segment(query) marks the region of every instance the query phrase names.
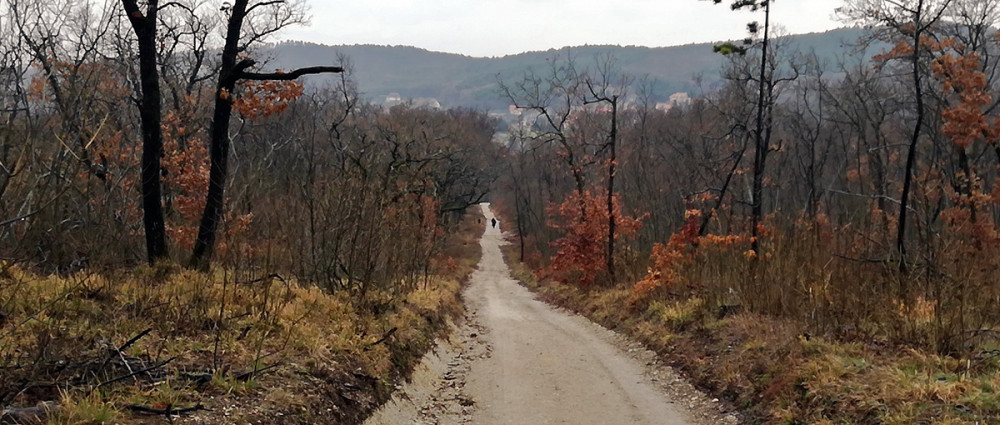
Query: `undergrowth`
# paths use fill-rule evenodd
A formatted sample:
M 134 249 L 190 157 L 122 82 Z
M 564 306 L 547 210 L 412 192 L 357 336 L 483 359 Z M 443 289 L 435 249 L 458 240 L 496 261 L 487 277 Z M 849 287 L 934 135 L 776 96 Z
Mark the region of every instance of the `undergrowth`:
M 817 333 L 806 322 L 760 314 L 725 303 L 725 294 L 715 294 L 710 300 L 691 294 L 683 296 L 664 294 L 636 303 L 631 285 L 585 288 L 539 278 L 516 258 L 516 252 L 509 246 L 505 252 L 514 270 L 515 276 L 550 302 L 575 310 L 610 328 L 623 331 L 660 353 L 706 391 L 728 400 L 742 410 L 748 423 L 787 424 L 977 424 L 1000 423 L 1000 357 L 994 350 L 983 350 L 963 359 L 872 337 L 832 332 Z
M 216 270 L 207 275 L 165 263 L 127 270 L 83 271 L 68 275 L 39 275 L 19 267 L 4 265 L 0 277 L 0 407 L 31 407 L 43 402 L 56 402 L 49 423 L 72 424 L 140 421 L 149 414 L 169 417 L 181 411 L 209 421 L 268 417 L 272 423 L 355 422 L 387 397 L 393 383 L 411 368 L 450 319 L 461 313 L 459 289 L 477 262 L 478 213 L 468 215 L 424 280 L 405 291 L 380 290 L 368 293 L 363 302 L 348 292 L 330 293 L 306 282 L 263 271 Z

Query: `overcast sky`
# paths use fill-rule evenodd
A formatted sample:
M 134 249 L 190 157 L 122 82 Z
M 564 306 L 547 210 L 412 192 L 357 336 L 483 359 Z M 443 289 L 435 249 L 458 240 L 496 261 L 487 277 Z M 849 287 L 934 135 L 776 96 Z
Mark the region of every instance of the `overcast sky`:
M 496 56 L 583 44 L 603 44 L 664 46 L 745 38 L 746 23 L 753 20 L 763 21 L 762 14 L 730 11 L 730 0 L 716 6 L 710 0 L 353 0 L 306 0 L 310 4 L 311 26 L 289 28 L 282 36 L 282 40 L 302 40 L 325 44 L 370 44 L 409 45 L 431 50 L 478 56 Z M 792 34 L 823 31 L 842 26 L 834 17 L 834 9 L 842 4 L 844 0 L 774 0 L 771 19 Z

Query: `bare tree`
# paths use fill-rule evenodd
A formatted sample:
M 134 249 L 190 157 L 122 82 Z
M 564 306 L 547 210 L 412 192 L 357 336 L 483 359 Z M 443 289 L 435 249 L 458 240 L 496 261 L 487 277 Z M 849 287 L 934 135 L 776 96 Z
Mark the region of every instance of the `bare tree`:
M 763 186 L 767 157 L 770 150 L 770 140 L 772 133 L 772 111 L 774 103 L 774 63 L 769 55 L 770 39 L 770 0 L 734 0 L 731 5 L 732 10 L 737 10 L 747 8 L 753 11 L 763 9 L 764 19 L 763 34 L 759 44 L 761 53 L 759 69 L 756 116 L 754 132 L 754 146 L 753 179 L 751 193 L 751 250 L 756 253 L 759 247 L 759 226 L 763 215 Z M 742 55 L 746 53 L 746 48 L 727 43 L 714 47 L 716 51 L 724 54 L 737 53 Z M 747 25 L 751 34 L 757 34 L 759 30 L 759 25 L 756 21 Z M 724 0 L 712 0 L 717 4 Z
M 229 129 L 233 106 L 233 96 L 238 82 L 242 80 L 294 80 L 304 75 L 323 73 L 338 73 L 344 71 L 342 67 L 322 66 L 297 69 L 286 73 L 279 72 L 263 73 L 249 71 L 257 62 L 251 59 L 238 60 L 239 53 L 246 51 L 250 45 L 286 26 L 301 21 L 303 3 L 280 0 L 237 0 L 222 12 L 229 14 L 215 95 L 214 111 L 210 133 L 210 147 L 211 165 L 208 190 L 204 212 L 201 219 L 197 237 L 190 261 L 190 267 L 206 271 L 209 266 L 216 239 L 216 235 L 223 212 L 230 146 Z M 261 14 L 255 19 L 255 12 Z
M 13 180 L 24 167 L 23 163 L 27 159 L 30 146 L 30 138 L 25 134 L 18 134 L 17 123 L 30 112 L 28 99 L 22 83 L 26 77 L 30 62 L 19 47 L 19 37 L 13 25 L 13 17 L 5 13 L 0 13 L 0 224 L 6 226 L 10 220 L 18 221 L 19 217 L 6 217 L 12 212 L 6 207 L 14 203 L 4 198 Z
M 615 174 L 618 160 L 617 155 L 619 107 L 620 100 L 626 95 L 626 90 L 631 84 L 631 77 L 621 74 L 616 68 L 616 61 L 611 55 L 595 58 L 596 64 L 594 74 L 588 73 L 584 80 L 587 90 L 584 95 L 584 104 L 606 103 L 611 106 L 609 128 L 606 141 L 601 149 L 608 152 L 608 162 L 606 203 L 608 218 L 608 236 L 606 253 L 606 265 L 609 276 L 610 282 L 614 283 L 616 279 L 615 264 L 615 251 L 616 215 L 614 209 L 615 185 Z
M 124 238 L 114 238 L 129 224 L 110 216 L 109 202 L 98 202 L 85 191 L 88 184 L 108 188 L 114 186 L 118 177 L 110 169 L 109 160 L 96 149 L 105 141 L 120 114 L 120 96 L 112 102 L 109 96 L 116 83 L 109 78 L 116 66 L 106 59 L 109 52 L 106 41 L 118 18 L 115 2 L 95 2 L 6 0 L 3 9 L 9 30 L 16 32 L 18 51 L 39 70 L 30 75 L 29 96 L 36 96 L 31 102 L 22 104 L 33 110 L 31 124 L 51 131 L 55 137 L 24 139 L 25 144 L 34 143 L 27 155 L 34 170 L 30 173 L 31 182 L 21 181 L 26 186 L 22 206 L 9 224 L 20 223 L 25 240 L 33 238 L 35 256 L 55 267 L 80 267 L 93 253 L 83 245 L 112 244 L 125 249 Z M 94 237 L 55 241 L 50 235 L 89 226 L 105 224 L 114 226 Z M 105 209 L 98 213 L 94 203 Z M 103 194 L 110 197 L 110 189 Z
M 905 272 L 907 268 L 906 229 L 913 171 L 916 162 L 917 148 L 923 129 L 926 111 L 925 104 L 925 84 L 924 77 L 929 59 L 929 47 L 924 39 L 941 20 L 953 0 L 848 0 L 845 7 L 839 9 L 847 20 L 869 24 L 881 25 L 888 33 L 884 35 L 902 47 L 897 56 L 888 58 L 902 60 L 908 63 L 913 92 L 915 118 L 908 148 L 904 173 L 897 228 L 896 248 L 899 254 L 899 270 Z
M 557 143 L 564 151 L 563 159 L 570 171 L 575 184 L 575 189 L 582 197 L 586 189 L 586 168 L 593 164 L 593 158 L 589 158 L 583 146 L 575 145 L 570 137 L 572 116 L 581 106 L 582 80 L 572 57 L 562 60 L 555 58 L 549 59 L 545 74 L 539 75 L 533 70 L 526 71 L 520 81 L 509 83 L 499 79 L 499 85 L 502 93 L 516 108 L 535 114 L 537 121 L 530 123 L 533 127 L 537 123 L 539 132 L 533 138 L 541 143 Z M 581 204 L 581 218 L 586 218 L 586 212 Z

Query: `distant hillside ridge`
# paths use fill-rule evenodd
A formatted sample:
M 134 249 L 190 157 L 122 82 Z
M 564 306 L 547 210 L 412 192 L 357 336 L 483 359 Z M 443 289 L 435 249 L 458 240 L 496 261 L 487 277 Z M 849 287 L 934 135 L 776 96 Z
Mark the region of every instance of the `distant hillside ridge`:
M 499 57 L 474 57 L 450 53 L 435 52 L 410 46 L 354 45 L 325 45 L 303 42 L 292 41 L 275 44 L 267 54 L 273 57 L 272 66 L 284 69 L 323 64 L 335 64 L 339 53 L 347 56 L 353 65 L 353 76 L 365 98 L 381 104 L 390 94 L 405 99 L 435 100 L 444 108 L 467 107 L 485 110 L 505 110 L 508 104 L 499 93 L 497 83 L 498 75 L 506 81 L 521 79 L 524 71 L 530 68 L 542 69 L 546 60 L 555 56 L 565 57 L 568 50 L 581 66 L 591 65 L 597 55 L 610 54 L 616 58 L 622 71 L 636 77 L 647 75 L 656 81 L 655 100 L 666 100 L 672 93 L 681 92 L 699 93 L 694 79 L 700 75 L 703 87 L 710 87 L 719 80 L 719 73 L 725 57 L 712 52 L 712 43 L 706 43 L 667 47 L 615 46 L 580 46 L 529 52 Z M 836 69 L 838 60 L 853 51 L 852 47 L 867 31 L 860 29 L 846 28 L 826 32 L 787 36 L 788 50 L 815 51 L 830 71 Z M 322 83 L 327 77 L 312 78 L 311 83 Z

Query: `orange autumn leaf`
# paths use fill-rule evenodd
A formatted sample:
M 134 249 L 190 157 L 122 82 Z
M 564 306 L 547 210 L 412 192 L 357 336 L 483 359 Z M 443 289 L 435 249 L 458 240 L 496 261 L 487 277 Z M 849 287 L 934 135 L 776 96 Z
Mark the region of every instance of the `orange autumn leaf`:
M 606 254 L 609 220 L 606 194 L 585 191 L 582 196 L 577 192 L 573 192 L 565 198 L 564 203 L 549 207 L 549 214 L 558 218 L 551 220 L 548 225 L 563 232 L 563 236 L 550 244 L 556 251 L 548 268 L 552 276 L 565 283 L 574 283 L 584 286 L 590 286 L 606 266 Z M 641 218 L 626 217 L 622 215 L 619 198 L 616 194 L 613 198 L 613 210 L 616 228 L 615 238 L 619 241 L 629 240 L 641 227 Z

